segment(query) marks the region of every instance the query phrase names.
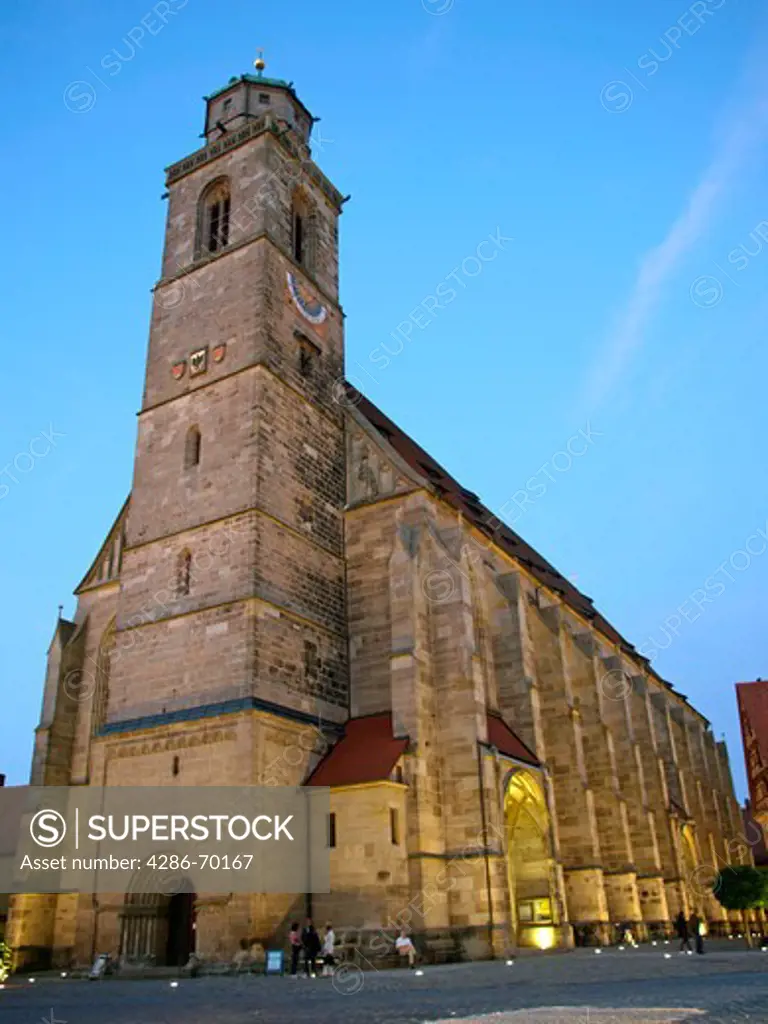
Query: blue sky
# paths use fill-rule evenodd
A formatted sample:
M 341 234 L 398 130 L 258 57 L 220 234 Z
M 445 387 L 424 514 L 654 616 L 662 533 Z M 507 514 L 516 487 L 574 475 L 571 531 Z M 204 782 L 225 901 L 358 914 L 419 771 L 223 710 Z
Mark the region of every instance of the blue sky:
M 348 374 L 391 416 L 583 589 L 626 637 L 655 656 L 653 664 L 726 733 L 740 796 L 745 788 L 733 683 L 768 673 L 765 633 L 768 501 L 764 448 L 768 247 L 766 23 L 755 0 L 609 2 L 516 4 L 478 0 L 391 0 L 386 4 L 185 0 L 68 4 L 32 1 L 3 7 L 1 29 L 5 107 L 4 304 L 4 386 L 0 417 L 0 522 L 3 572 L 0 767 L 14 784 L 26 780 L 48 646 L 59 602 L 72 614 L 72 594 L 129 490 L 152 286 L 158 274 L 164 220 L 163 167 L 198 147 L 205 95 L 250 68 L 256 47 L 265 47 L 269 74 L 290 79 L 320 122 L 322 168 L 350 199 L 342 219 L 341 285 L 347 324 Z M 425 300 L 448 282 L 456 299 L 425 316 Z M 592 442 L 572 445 L 566 446 L 581 429 Z

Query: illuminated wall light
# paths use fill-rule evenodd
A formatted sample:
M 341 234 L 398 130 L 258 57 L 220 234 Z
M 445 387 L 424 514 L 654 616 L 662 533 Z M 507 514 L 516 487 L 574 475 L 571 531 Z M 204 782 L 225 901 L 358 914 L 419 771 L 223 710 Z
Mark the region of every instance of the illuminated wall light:
M 531 930 L 531 936 L 534 943 L 540 950 L 546 950 L 552 948 L 555 944 L 555 929 L 550 926 L 546 927 L 538 927 Z

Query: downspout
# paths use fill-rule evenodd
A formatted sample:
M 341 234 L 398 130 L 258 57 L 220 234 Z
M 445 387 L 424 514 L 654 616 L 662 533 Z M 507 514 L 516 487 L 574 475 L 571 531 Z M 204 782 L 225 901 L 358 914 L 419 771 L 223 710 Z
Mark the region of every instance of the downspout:
M 99 917 L 101 910 L 98 899 L 98 892 L 93 892 L 92 897 L 93 923 L 91 955 L 91 963 L 94 963 L 98 948 Z M 100 810 L 104 810 L 105 791 L 107 783 L 108 765 L 110 751 L 108 746 L 105 744 L 101 789 L 101 801 Z M 94 876 L 94 882 L 98 883 L 98 867 Z M 88 768 L 90 777 L 90 755 L 89 757 Z M 97 849 L 97 853 L 100 852 L 100 843 Z M 93 888 L 98 888 L 96 883 Z
M 483 748 L 481 742 L 477 740 L 478 768 L 478 775 L 480 794 L 481 819 L 483 838 L 487 896 L 488 902 L 488 919 L 489 939 L 490 959 L 495 959 L 494 946 L 493 942 L 495 927 L 493 911 L 491 877 L 488 848 L 487 822 L 483 773 Z

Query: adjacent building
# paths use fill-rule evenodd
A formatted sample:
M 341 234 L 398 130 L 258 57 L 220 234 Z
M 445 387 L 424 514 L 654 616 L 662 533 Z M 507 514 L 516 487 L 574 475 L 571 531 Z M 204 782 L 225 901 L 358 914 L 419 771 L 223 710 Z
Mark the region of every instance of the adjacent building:
M 745 762 L 750 798 L 750 812 L 753 819 L 765 829 L 768 825 L 768 681 L 758 680 L 751 682 L 736 683 L 736 689 L 742 734 Z

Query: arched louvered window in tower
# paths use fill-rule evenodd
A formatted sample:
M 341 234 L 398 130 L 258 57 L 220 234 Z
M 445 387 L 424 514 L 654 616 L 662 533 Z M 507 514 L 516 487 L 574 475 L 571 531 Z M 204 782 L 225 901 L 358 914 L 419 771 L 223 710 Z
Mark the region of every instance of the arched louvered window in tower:
M 198 215 L 198 233 L 196 251 L 198 256 L 217 253 L 229 244 L 231 198 L 229 182 L 226 178 L 220 178 L 209 184 L 201 194 Z
M 293 196 L 291 210 L 291 251 L 294 261 L 310 272 L 315 271 L 317 242 L 317 215 L 309 199 L 301 189 L 297 189 Z

